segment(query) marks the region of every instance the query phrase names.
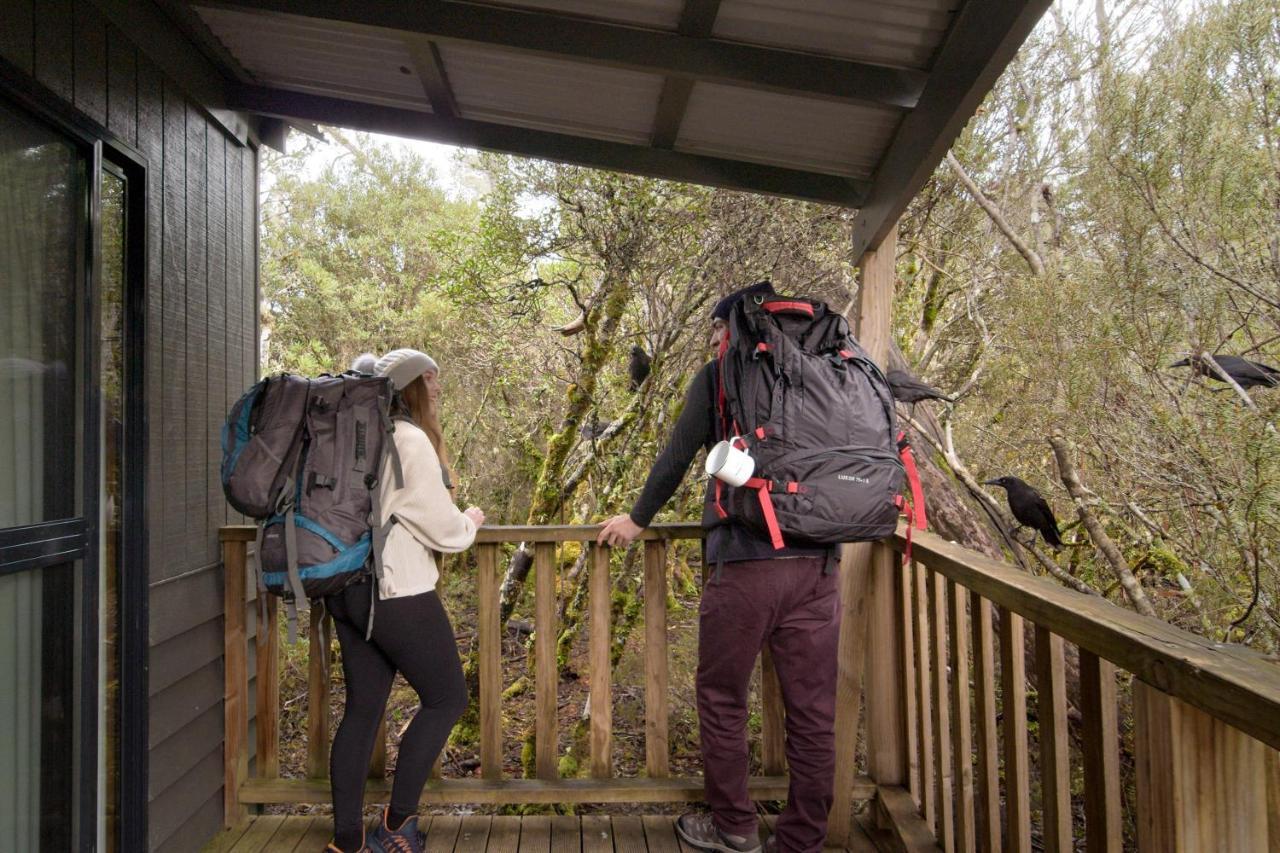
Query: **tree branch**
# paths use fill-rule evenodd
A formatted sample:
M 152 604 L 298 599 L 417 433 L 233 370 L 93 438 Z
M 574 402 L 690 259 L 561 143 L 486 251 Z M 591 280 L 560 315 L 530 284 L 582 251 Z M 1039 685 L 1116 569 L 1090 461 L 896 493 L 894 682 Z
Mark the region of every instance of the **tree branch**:
M 1044 264 L 1039 254 L 1026 243 L 1014 230 L 998 207 L 984 195 L 981 190 L 965 171 L 952 152 L 948 151 L 946 161 L 966 189 L 1001 232 L 1024 258 L 1035 276 L 1043 276 L 1045 272 Z

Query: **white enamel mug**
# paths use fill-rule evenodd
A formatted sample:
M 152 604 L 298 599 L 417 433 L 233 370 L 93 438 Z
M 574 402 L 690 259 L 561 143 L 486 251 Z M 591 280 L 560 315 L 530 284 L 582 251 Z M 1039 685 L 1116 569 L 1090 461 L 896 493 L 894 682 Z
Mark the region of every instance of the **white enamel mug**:
M 734 445 L 741 440 L 738 436 L 732 439 L 718 442 L 708 454 L 705 465 L 706 473 L 732 486 L 742 486 L 754 473 L 754 461 L 746 451 Z

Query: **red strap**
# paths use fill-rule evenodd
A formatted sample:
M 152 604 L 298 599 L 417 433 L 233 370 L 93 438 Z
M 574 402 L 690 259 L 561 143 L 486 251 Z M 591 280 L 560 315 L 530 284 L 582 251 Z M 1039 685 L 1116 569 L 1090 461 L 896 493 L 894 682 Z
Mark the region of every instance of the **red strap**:
M 718 381 L 718 409 L 720 416 L 720 423 L 723 427 L 726 423 L 725 409 L 726 405 L 726 399 L 724 383 L 724 364 L 725 356 L 728 350 L 728 341 L 729 335 L 728 331 L 721 341 L 717 357 L 718 361 L 717 377 Z M 716 477 L 714 492 L 714 507 L 719 519 L 724 519 L 729 516 L 722 504 L 722 482 Z
M 756 348 L 758 352 L 770 352 L 772 348 L 769 344 L 762 342 L 758 343 Z
M 762 307 L 771 313 L 776 313 L 790 311 L 802 313 L 812 318 L 814 314 L 813 306 L 808 303 L 792 301 L 774 301 L 764 303 Z
M 764 427 L 759 427 L 755 429 L 755 434 L 759 440 L 766 440 L 766 433 Z
M 789 494 L 796 494 L 800 492 L 800 484 L 796 482 L 788 482 L 786 485 L 786 492 Z
M 723 485 L 721 480 L 717 478 L 713 478 L 715 482 L 714 493 L 714 508 L 719 518 L 724 519 L 728 517 L 728 513 L 723 507 L 721 501 L 721 494 Z
M 905 432 L 899 434 L 900 456 L 904 466 L 911 492 L 911 503 L 916 517 L 913 520 L 909 514 L 908 518 L 921 530 L 927 530 L 927 522 L 923 492 L 919 477 L 918 471 L 910 445 L 905 440 Z
M 855 357 L 855 353 L 852 351 L 843 349 L 838 352 L 840 356 L 845 359 L 850 359 Z
M 785 547 L 784 542 L 776 516 L 770 495 L 771 481 L 756 477 L 746 480 L 745 486 L 756 489 L 767 528 L 769 532 L 774 549 L 779 550 Z

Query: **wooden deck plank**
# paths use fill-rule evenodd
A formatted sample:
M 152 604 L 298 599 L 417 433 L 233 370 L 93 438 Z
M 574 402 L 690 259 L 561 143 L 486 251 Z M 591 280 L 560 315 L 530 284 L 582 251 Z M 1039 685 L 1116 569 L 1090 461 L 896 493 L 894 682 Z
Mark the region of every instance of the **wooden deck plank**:
M 491 824 L 491 816 L 483 815 L 467 815 L 462 818 L 454 853 L 486 853 Z
M 282 825 L 270 840 L 269 849 L 272 853 L 292 853 L 298 848 L 301 841 L 313 824 L 318 820 L 327 824 L 327 819 L 304 815 L 299 816 L 287 816 Z
M 648 815 L 641 818 L 648 850 L 652 853 L 680 853 L 680 846 L 673 819 L 667 816 Z
M 294 849 L 300 853 L 310 853 L 310 851 L 321 851 L 334 837 L 332 819 L 325 817 L 317 817 L 296 845 Z
M 426 836 L 426 847 L 438 853 L 450 853 L 454 850 L 457 843 L 461 826 L 461 817 L 454 815 L 438 815 L 432 817 L 431 823 Z
M 225 829 L 217 834 L 203 849 L 204 853 L 225 853 L 234 846 L 253 824 L 254 820 L 250 818 L 232 827 Z
M 586 815 L 581 818 L 581 831 L 582 853 L 614 853 L 614 839 L 610 816 L 606 815 Z
M 489 829 L 487 844 L 487 853 L 517 853 L 521 835 L 521 820 L 518 816 L 505 815 L 493 817 Z
M 522 819 L 519 843 L 519 853 L 550 853 L 551 827 L 550 818 L 545 816 L 530 816 Z
M 643 825 L 639 816 L 615 816 L 612 820 L 615 853 L 646 853 L 647 849 Z
M 566 815 L 551 816 L 551 843 L 550 847 L 552 853 L 580 853 L 582 844 L 581 834 L 582 830 L 580 818 Z
M 229 853 L 256 853 L 265 849 L 269 841 L 283 823 L 285 817 L 281 815 L 266 815 L 255 818 L 248 830 L 234 846 L 230 848 Z

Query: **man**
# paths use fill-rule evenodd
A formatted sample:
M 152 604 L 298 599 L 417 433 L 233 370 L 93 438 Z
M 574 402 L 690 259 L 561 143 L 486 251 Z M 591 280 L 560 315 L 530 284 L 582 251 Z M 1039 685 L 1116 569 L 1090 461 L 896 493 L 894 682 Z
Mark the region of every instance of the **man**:
M 714 510 L 714 483 L 709 481 L 703 523 L 708 530 L 704 559 L 713 568 L 701 598 L 696 689 L 707 802 L 712 814 L 688 813 L 677 819 L 677 831 L 691 846 L 730 853 L 753 853 L 760 849 L 756 811 L 747 791 L 748 749 L 746 737 L 748 686 L 759 650 L 768 642 L 781 687 L 786 713 L 786 752 L 791 774 L 788 802 L 771 840 L 784 852 L 822 850 L 833 787 L 835 693 L 840 606 L 836 573 L 828 571 L 831 548 L 797 543 L 776 551 L 770 540 L 735 522 L 721 522 Z M 717 362 L 713 360 L 703 367 L 690 384 L 685 405 L 668 444 L 653 467 L 632 512 L 606 520 L 597 541 L 622 547 L 637 537 L 676 490 L 699 449 L 708 448 L 726 435 L 718 414 Z M 712 311 L 710 344 L 717 351 L 728 333 L 728 317 L 736 303 L 749 294 L 773 294 L 768 281 L 729 294 Z

